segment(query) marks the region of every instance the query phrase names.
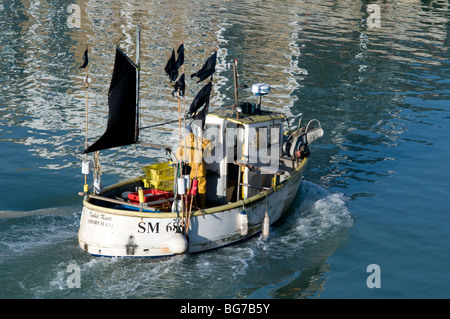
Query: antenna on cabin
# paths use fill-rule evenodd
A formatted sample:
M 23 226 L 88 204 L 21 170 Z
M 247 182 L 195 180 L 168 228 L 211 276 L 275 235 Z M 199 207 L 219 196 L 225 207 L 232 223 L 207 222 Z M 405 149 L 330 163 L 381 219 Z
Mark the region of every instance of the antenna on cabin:
M 265 83 L 258 83 L 252 85 L 252 92 L 256 97 L 257 95 L 257 110 L 260 110 L 261 108 L 262 96 L 267 95 L 269 92 L 270 94 L 270 85 Z

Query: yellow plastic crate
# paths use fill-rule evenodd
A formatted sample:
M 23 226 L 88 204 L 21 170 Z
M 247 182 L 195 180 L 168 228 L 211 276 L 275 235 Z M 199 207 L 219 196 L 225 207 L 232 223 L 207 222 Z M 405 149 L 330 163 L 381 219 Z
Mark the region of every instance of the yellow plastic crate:
M 166 180 L 167 181 L 161 180 L 163 181 L 157 181 L 146 178 L 143 178 L 144 187 L 147 188 L 151 188 L 164 191 L 173 191 L 174 189 L 174 181 Z
M 143 171 L 145 172 L 147 178 L 153 181 L 161 181 L 174 180 L 175 174 L 174 167 L 173 167 L 169 165 L 173 162 L 166 162 L 162 163 L 154 164 L 147 166 L 143 167 Z

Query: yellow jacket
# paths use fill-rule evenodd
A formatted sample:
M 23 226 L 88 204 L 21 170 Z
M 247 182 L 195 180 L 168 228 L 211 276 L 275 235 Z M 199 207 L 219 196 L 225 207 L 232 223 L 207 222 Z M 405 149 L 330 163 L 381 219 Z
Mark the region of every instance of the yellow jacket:
M 183 141 L 179 144 L 176 154 L 178 160 L 187 163 L 191 166 L 191 172 L 190 174 L 191 178 L 198 177 L 206 177 L 206 170 L 204 158 L 210 155 L 213 148 L 213 144 L 209 140 L 195 136 L 190 132 Z

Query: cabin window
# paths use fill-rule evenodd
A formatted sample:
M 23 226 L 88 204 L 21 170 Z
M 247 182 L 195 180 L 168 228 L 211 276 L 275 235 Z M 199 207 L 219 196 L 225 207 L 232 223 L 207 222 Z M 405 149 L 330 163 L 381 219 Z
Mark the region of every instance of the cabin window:
M 218 139 L 219 135 L 220 126 L 217 124 L 207 124 L 205 130 L 204 134 L 204 138 L 205 138 L 213 142 L 217 139 Z
M 280 154 L 280 124 L 272 124 L 268 126 L 262 126 L 254 128 L 250 128 L 251 132 L 250 131 L 249 157 L 250 163 L 268 165 L 276 164 Z
M 267 131 L 268 131 L 266 126 L 261 126 L 254 128 L 250 128 L 249 149 L 249 163 L 258 164 L 266 162 L 268 144 Z
M 232 148 L 236 147 L 237 143 L 237 124 L 232 122 L 228 122 L 227 125 L 227 148 Z
M 273 155 L 275 156 L 279 156 L 280 140 L 280 131 L 281 127 L 280 124 L 274 124 L 269 126 L 269 132 L 268 130 L 269 138 L 268 153 L 271 157 Z
M 235 159 L 240 160 L 238 161 L 244 160 L 246 155 L 245 144 L 245 128 L 243 125 L 239 124 L 236 129 L 236 137 L 235 154 Z
M 267 148 L 267 127 L 257 127 L 256 130 L 256 141 L 257 145 L 256 148 L 258 152 Z
M 235 159 L 236 161 L 237 147 L 237 124 L 233 122 L 228 122 L 226 128 L 226 146 L 227 154 L 226 152 L 227 159 L 227 163 L 233 163 Z
M 240 167 L 234 164 L 235 161 L 242 158 L 242 151 L 244 136 L 245 131 L 243 126 L 234 122 L 228 121 L 226 129 L 226 133 L 227 139 L 226 143 L 227 147 L 227 169 L 226 192 L 226 198 L 227 202 L 237 201 L 238 180 L 241 178 L 237 176 L 240 174 Z
M 203 138 L 209 140 L 213 145 L 214 146 L 210 155 L 205 158 L 206 163 L 211 163 L 215 161 L 218 162 L 222 156 L 222 152 L 220 152 L 221 147 L 220 138 L 220 125 L 216 124 L 207 124 L 203 136 Z M 212 159 L 210 158 L 208 157 L 212 157 Z

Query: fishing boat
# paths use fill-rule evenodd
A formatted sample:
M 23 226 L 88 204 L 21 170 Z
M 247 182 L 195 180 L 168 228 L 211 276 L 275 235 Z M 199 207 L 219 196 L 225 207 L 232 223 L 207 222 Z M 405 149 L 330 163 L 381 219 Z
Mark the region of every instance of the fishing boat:
M 284 114 L 262 109 L 262 98 L 270 92 L 270 84 L 258 83 L 251 86 L 256 102 L 239 101 L 237 67 L 237 61 L 233 62 L 235 93 L 235 102 L 233 106 L 209 111 L 209 94 L 212 81 L 205 85 L 194 100 L 188 112 L 178 118 L 179 128 L 179 142 L 176 150 L 168 146 L 139 141 L 139 123 L 137 110 L 139 102 L 139 49 L 134 63 L 121 49 L 117 48 L 115 64 L 108 97 L 109 115 L 106 132 L 93 144 L 85 149 L 86 158 L 83 162 L 83 174 L 88 175 L 91 169 L 86 155 L 92 153 L 97 154 L 101 150 L 133 144 L 159 149 L 166 154 L 168 160 L 143 166 L 142 172 L 135 177 L 104 188 L 86 185 L 80 194 L 84 197 L 78 237 L 80 248 L 94 256 L 158 257 L 200 252 L 225 246 L 244 240 L 257 234 L 268 237 L 270 225 L 280 219 L 290 206 L 298 190 L 310 153 L 310 144 L 324 134 L 319 121 L 314 119 L 302 126 L 300 121 L 297 128 L 289 128 L 289 120 Z M 184 58 L 184 47 L 180 46 L 177 60 L 174 49 L 166 67 L 166 72 L 175 83 L 175 93 L 178 98 L 179 112 L 184 83 L 184 73 L 179 78 L 176 72 Z M 214 72 L 215 52 L 201 70 L 194 75 L 202 81 Z M 193 121 L 189 127 L 183 124 L 187 121 Z

